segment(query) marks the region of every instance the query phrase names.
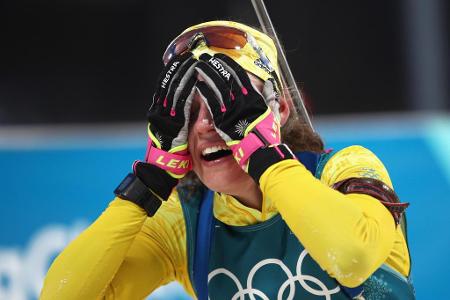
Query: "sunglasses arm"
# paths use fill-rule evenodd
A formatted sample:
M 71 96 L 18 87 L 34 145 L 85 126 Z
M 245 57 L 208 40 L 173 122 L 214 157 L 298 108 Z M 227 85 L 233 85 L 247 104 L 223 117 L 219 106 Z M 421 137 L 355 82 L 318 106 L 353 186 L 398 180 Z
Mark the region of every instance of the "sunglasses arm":
M 293 105 L 297 115 L 297 119 L 300 115 L 307 125 L 315 132 L 314 128 L 311 121 L 305 106 L 300 92 L 298 88 L 293 75 L 286 58 L 284 51 L 283 51 L 279 40 L 263 0 L 251 0 L 253 6 L 256 13 L 262 30 L 266 34 L 274 38 L 276 47 L 278 54 L 278 59 L 281 72 L 281 79 L 284 87 L 290 87 L 290 95 L 292 98 Z

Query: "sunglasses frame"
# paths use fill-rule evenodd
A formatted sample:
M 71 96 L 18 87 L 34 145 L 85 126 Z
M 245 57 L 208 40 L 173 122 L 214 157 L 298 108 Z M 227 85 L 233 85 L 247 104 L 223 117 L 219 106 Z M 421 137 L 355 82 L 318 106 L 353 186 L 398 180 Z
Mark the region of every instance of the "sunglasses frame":
M 165 65 L 175 56 L 183 53 L 186 51 L 192 50 L 192 47 L 197 45 L 197 40 L 200 33 L 208 48 L 209 46 L 226 49 L 233 49 L 237 51 L 242 48 L 247 44 L 251 46 L 258 56 L 263 67 L 275 80 L 277 92 L 280 92 L 282 87 L 281 82 L 270 61 L 254 37 L 249 33 L 237 28 L 222 25 L 220 26 L 208 26 L 197 28 L 179 35 L 170 42 L 163 55 L 162 60 Z M 227 48 L 210 44 L 207 37 L 210 34 L 214 34 L 214 31 L 220 32 L 221 31 L 227 31 L 242 36 L 246 40 L 245 44 L 238 44 L 234 47 Z M 182 41 L 182 50 L 177 51 L 178 41 Z
M 192 49 L 190 44 L 192 43 L 192 39 L 200 33 L 202 34 L 205 39 L 206 43 L 208 44 L 207 36 L 216 32 L 227 31 L 233 34 L 241 36 L 245 41 L 245 43 L 240 44 L 239 47 L 244 47 L 247 42 L 247 33 L 239 29 L 233 27 L 223 26 L 204 26 L 206 27 L 196 28 L 192 30 L 181 34 L 172 40 L 169 45 L 164 52 L 162 59 L 164 64 L 166 64 L 174 57 L 172 56 L 178 55 L 188 50 Z M 179 41 L 182 41 L 181 45 L 183 45 L 182 50 L 176 51 L 176 50 L 179 45 Z M 217 46 L 217 47 L 226 49 L 237 49 L 235 48 L 229 48 Z M 212 45 L 214 48 L 216 46 Z

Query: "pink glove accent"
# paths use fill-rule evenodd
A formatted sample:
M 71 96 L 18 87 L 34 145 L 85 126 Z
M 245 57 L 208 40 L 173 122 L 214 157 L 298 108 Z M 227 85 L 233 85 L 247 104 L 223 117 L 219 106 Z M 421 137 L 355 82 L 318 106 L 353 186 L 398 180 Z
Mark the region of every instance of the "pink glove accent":
M 234 157 L 240 166 L 244 168 L 250 156 L 258 149 L 263 147 L 274 146 L 281 157 L 285 157 L 276 146 L 281 143 L 280 132 L 279 124 L 275 121 L 273 113 L 270 113 L 269 115 L 256 125 L 254 129 L 236 145 L 230 146 Z
M 275 121 L 273 113 L 271 111 L 271 113 L 267 115 L 264 119 L 255 126 L 256 130 L 261 134 L 266 141 L 268 143 L 263 142 L 267 145 L 265 146 L 273 145 L 277 145 L 281 143 L 280 131 L 280 127 L 278 123 Z
M 241 140 L 239 144 L 234 145 L 230 146 L 231 149 L 234 157 L 241 167 L 244 168 L 251 154 L 253 154 L 255 151 L 264 146 L 264 144 L 255 134 L 250 132 L 245 138 Z
M 191 170 L 191 158 L 189 154 L 185 153 L 178 153 L 176 154 L 167 152 L 152 146 L 149 146 L 146 154 L 145 161 L 160 168 L 170 172 L 177 175 L 182 175 L 186 173 Z

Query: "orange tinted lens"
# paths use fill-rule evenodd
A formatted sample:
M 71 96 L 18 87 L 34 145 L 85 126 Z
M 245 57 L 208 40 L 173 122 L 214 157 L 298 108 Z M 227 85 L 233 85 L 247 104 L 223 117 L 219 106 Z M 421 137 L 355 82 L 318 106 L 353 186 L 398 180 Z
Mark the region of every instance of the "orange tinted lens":
M 247 42 L 246 34 L 242 31 L 234 28 L 222 26 L 215 26 L 209 27 L 201 28 L 190 31 L 183 34 L 173 41 L 164 54 L 163 59 L 164 64 L 167 64 L 170 59 L 175 55 L 179 55 L 188 49 L 188 46 L 191 41 L 192 37 L 198 32 L 202 32 L 207 42 L 208 46 L 226 49 L 239 49 L 244 47 Z
M 239 49 L 245 46 L 247 42 L 246 34 L 239 30 L 233 28 L 227 27 L 211 27 L 206 30 L 202 31 L 204 34 L 209 46 L 227 49 Z

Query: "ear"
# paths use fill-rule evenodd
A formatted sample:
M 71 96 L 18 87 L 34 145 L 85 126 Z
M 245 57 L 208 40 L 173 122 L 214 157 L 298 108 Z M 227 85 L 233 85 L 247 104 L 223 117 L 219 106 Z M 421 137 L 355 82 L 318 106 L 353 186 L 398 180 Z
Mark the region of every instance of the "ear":
M 282 126 L 285 124 L 289 117 L 290 113 L 290 107 L 288 103 L 288 102 L 284 96 L 281 96 L 279 100 L 279 107 L 280 121 L 280 125 Z

